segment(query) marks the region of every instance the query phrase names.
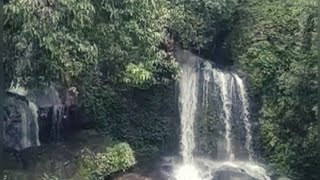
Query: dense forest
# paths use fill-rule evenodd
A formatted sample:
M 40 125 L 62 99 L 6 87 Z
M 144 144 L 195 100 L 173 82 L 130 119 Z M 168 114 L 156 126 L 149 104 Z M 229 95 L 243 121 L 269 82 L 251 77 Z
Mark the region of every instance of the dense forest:
M 264 164 L 273 173 L 293 179 L 312 180 L 320 179 L 320 141 L 319 136 L 320 128 L 317 122 L 318 104 L 316 29 L 318 24 L 316 1 L 297 0 L 126 0 L 8 0 L 4 2 L 4 61 L 5 89 L 18 84 L 30 90 L 54 84 L 76 91 L 79 106 L 82 116 L 91 121 L 85 125 L 109 139 L 103 151 L 99 153 L 89 151 L 81 159 L 79 171 L 67 179 L 101 179 L 113 173 L 129 169 L 135 164 L 159 157 L 163 154 L 175 155 L 178 151 L 179 141 L 179 113 L 176 84 L 180 76 L 180 61 L 174 54 L 177 49 L 183 49 L 211 62 L 215 67 L 239 71 L 244 78 L 249 98 L 253 136 L 253 146 L 256 160 Z M 47 173 L 43 175 L 43 179 L 59 179 L 59 175 Z

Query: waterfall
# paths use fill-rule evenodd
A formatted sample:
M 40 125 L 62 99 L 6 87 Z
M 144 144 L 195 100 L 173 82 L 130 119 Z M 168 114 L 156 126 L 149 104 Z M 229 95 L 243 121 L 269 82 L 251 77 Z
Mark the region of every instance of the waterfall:
M 243 82 L 237 74 L 228 72 L 224 72 L 216 69 L 212 69 L 213 82 L 217 85 L 221 99 L 222 103 L 221 114 L 221 118 L 225 124 L 225 136 L 226 146 L 225 148 L 228 160 L 234 160 L 235 156 L 233 149 L 232 133 L 232 129 L 231 125 L 234 118 L 231 113 L 232 111 L 232 105 L 237 102 L 234 99 L 237 94 L 240 100 L 240 103 L 234 105 L 240 107 L 241 114 L 237 115 L 240 116 L 243 121 L 246 132 L 246 137 L 245 147 L 247 151 L 249 160 L 252 160 L 253 157 L 252 142 L 251 125 L 249 119 L 249 103 L 247 97 L 246 91 Z M 204 70 L 204 75 L 208 74 Z M 206 81 L 211 78 L 207 78 Z M 203 83 L 207 84 L 208 82 Z M 208 91 L 208 88 L 205 89 Z M 206 95 L 208 92 L 205 92 Z
M 251 145 L 252 147 L 252 137 L 251 128 L 251 124 L 249 120 L 249 105 L 248 101 L 247 96 L 243 82 L 239 77 L 238 75 L 234 75 L 238 88 L 239 86 L 239 91 L 240 99 L 242 103 L 242 117 L 245 125 L 246 133 L 246 141 L 245 146 L 248 152 L 249 156 L 249 160 L 253 160 L 253 151 Z
M 213 70 L 213 75 L 215 83 L 217 84 L 220 90 L 222 102 L 222 117 L 225 124 L 225 135 L 226 145 L 227 159 L 229 160 L 233 160 L 234 158 L 234 154 L 232 148 L 232 140 L 231 133 L 232 135 L 231 128 L 231 120 L 232 96 L 234 80 L 232 76 L 230 74 L 224 73 L 218 70 L 214 69 Z
M 244 83 L 240 77 L 234 72 L 213 68 L 210 62 L 204 61 L 191 53 L 179 49 L 175 54 L 176 57 L 181 64 L 181 72 L 179 82 L 179 102 L 181 126 L 180 154 L 183 161 L 175 166 L 173 174 L 175 180 L 203 180 L 246 179 L 271 180 L 267 174 L 265 169 L 253 161 L 252 137 L 249 110 L 249 103 Z M 212 152 L 220 154 L 220 141 L 223 141 L 224 147 L 221 147 L 223 154 L 223 159 L 218 161 L 212 158 L 211 154 L 200 154 L 208 151 L 200 151 L 198 156 L 198 149 L 202 147 L 204 141 L 213 137 L 210 131 L 214 131 L 217 151 Z M 203 137 L 202 141 L 196 152 L 197 156 L 192 155 L 198 144 L 195 139 Z M 214 128 L 204 127 L 214 125 Z M 221 158 L 222 157 L 213 155 L 213 157 Z M 201 125 L 196 123 L 207 123 Z M 197 109 L 200 104 L 201 109 Z M 199 127 L 203 129 L 195 129 Z M 246 160 L 239 160 L 244 158 Z M 200 112 L 205 114 L 201 115 Z
M 179 96 L 180 108 L 181 130 L 181 153 L 184 163 L 191 163 L 193 160 L 193 156 L 192 154 L 195 147 L 194 126 L 194 122 L 195 118 L 197 101 L 198 81 L 198 76 L 195 68 L 185 63 L 182 67 L 182 71 L 179 82 L 180 92 Z
M 183 56 L 180 58 L 185 60 L 181 67 L 181 72 L 179 82 L 179 101 L 180 117 L 181 125 L 180 154 L 182 158 L 182 164 L 176 169 L 174 174 L 176 180 L 201 180 L 197 168 L 194 164 L 194 159 L 193 152 L 196 146 L 195 139 L 195 131 L 194 127 L 196 115 L 197 110 L 199 81 L 198 68 L 199 63 L 198 59 L 193 56 L 189 53 L 182 52 L 181 54 L 177 54 Z

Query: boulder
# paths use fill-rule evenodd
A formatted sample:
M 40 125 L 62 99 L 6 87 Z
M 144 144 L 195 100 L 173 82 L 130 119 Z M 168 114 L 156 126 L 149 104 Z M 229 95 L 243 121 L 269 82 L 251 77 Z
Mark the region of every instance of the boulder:
M 214 180 L 260 180 L 253 177 L 248 174 L 243 170 L 239 168 L 237 168 L 226 166 L 222 166 L 222 167 L 214 171 L 212 175 L 213 179 Z

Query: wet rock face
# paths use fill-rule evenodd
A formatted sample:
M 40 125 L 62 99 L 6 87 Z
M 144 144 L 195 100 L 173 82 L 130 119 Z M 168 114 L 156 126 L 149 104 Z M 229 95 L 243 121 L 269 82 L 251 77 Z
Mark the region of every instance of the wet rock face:
M 153 166 L 149 166 L 150 170 L 152 170 L 148 173 L 148 177 L 151 177 L 152 180 L 168 180 L 172 176 L 174 163 L 174 159 L 171 157 L 162 157 L 160 160 L 155 162 Z
M 16 96 L 12 96 L 9 92 L 5 98 L 4 109 L 4 144 L 6 149 L 10 149 L 18 151 L 31 147 L 39 145 L 37 141 L 37 133 L 38 129 L 37 125 L 35 121 L 36 117 L 30 108 L 28 102 L 22 98 Z
M 27 94 L 27 98 L 38 106 L 39 110 L 39 122 L 40 130 L 39 134 L 41 143 L 47 143 L 60 141 L 64 139 L 73 133 L 81 127 L 81 123 L 79 115 L 79 109 L 77 105 L 77 101 L 76 96 L 70 91 L 62 87 L 56 86 L 50 86 L 46 87 L 33 89 Z
M 50 143 L 51 139 L 51 135 L 52 119 L 52 107 L 39 107 L 39 112 L 38 110 L 39 116 L 38 120 L 39 124 L 39 138 L 41 143 Z
M 225 166 L 227 167 L 222 167 L 217 170 L 214 172 L 213 173 L 213 180 L 259 180 L 249 175 L 245 172 L 242 170 L 237 168 L 229 167 Z

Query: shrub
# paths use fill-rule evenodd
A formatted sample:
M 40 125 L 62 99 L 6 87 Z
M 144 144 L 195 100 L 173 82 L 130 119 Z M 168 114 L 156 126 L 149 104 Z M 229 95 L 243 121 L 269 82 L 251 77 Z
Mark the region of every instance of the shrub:
M 83 155 L 83 160 L 81 166 L 81 176 L 91 180 L 92 179 L 104 179 L 104 177 L 112 173 L 119 171 L 124 171 L 134 165 L 136 161 L 135 160 L 134 153 L 129 144 L 127 143 L 119 143 L 110 148 L 110 147 L 106 148 L 106 151 L 102 153 L 94 153 L 88 150 L 87 149 L 87 154 Z

